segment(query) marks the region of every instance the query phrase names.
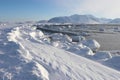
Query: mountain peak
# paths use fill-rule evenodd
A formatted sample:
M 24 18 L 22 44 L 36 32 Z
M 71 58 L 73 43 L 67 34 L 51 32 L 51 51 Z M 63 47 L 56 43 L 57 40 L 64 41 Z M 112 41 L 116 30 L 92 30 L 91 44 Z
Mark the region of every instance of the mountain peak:
M 53 23 L 78 23 L 78 24 L 82 23 L 93 24 L 97 24 L 103 22 L 104 24 L 104 20 L 103 18 L 101 22 L 101 18 L 98 18 L 94 16 L 89 14 L 85 15 L 73 14 L 75 15 L 68 16 L 56 17 L 52 18 L 49 20 L 48 21 L 48 22 Z M 108 19 L 105 19 L 106 23 L 107 21 L 106 20 Z
M 48 20 L 42 20 L 38 22 L 41 23 L 68 23 L 79 24 L 83 24 L 81 23 L 86 24 L 120 24 L 120 18 L 111 19 L 109 18 L 102 18 L 104 17 L 100 18 L 90 14 L 72 14 L 74 15 L 66 16 L 60 16 L 54 17 Z

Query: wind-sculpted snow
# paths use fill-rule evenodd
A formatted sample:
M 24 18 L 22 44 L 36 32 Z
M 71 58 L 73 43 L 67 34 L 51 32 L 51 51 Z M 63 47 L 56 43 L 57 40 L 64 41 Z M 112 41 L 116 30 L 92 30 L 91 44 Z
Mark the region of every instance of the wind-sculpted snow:
M 1 38 L 0 53 L 0 80 L 119 80 L 120 78 L 120 72 L 117 71 L 102 65 L 98 63 L 92 61 L 85 58 L 61 49 L 56 48 L 51 46 L 49 41 L 45 41 L 48 39 L 46 39 L 47 37 L 41 32 L 34 29 L 29 26 L 25 26 L 23 27 L 17 27 L 11 30 L 12 31 L 7 34 L 9 35 L 2 34 L 5 35 L 5 36 Z M 5 37 L 6 35 L 7 37 L 7 38 Z

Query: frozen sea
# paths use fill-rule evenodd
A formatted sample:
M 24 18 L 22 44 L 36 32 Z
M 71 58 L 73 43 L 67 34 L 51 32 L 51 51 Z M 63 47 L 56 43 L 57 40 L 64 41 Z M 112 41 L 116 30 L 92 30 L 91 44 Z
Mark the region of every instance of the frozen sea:
M 120 33 L 107 34 L 101 33 L 92 33 L 91 35 L 86 38 L 93 39 L 97 40 L 100 44 L 101 46 L 100 50 L 108 50 L 106 51 L 115 50 L 120 50 Z

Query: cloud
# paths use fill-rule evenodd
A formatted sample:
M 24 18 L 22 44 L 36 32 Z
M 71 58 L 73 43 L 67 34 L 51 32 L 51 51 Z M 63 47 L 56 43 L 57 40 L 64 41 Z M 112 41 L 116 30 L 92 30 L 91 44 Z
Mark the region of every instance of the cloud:
M 64 9 L 68 10 L 69 12 L 83 14 L 93 14 L 98 16 L 99 18 L 99 16 L 102 17 L 106 17 L 111 18 L 120 17 L 120 8 L 119 10 L 120 6 L 120 0 L 54 0 L 57 6 L 59 6 L 63 8 Z
M 78 11 L 84 13 L 90 13 L 99 15 L 105 17 L 115 18 L 116 17 L 120 17 L 120 8 L 119 10 L 120 6 L 120 0 L 84 0 L 84 1 L 79 7 Z

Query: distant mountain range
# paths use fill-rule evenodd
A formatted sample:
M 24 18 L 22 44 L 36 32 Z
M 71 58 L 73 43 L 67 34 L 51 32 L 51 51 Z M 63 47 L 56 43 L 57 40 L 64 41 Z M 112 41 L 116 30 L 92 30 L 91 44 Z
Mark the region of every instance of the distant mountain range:
M 69 16 L 56 17 L 52 18 L 47 21 L 46 20 L 44 21 L 45 20 L 39 21 L 37 22 L 43 23 L 41 22 L 55 23 L 75 23 L 82 24 L 80 23 L 93 24 L 100 24 L 104 23 L 115 24 L 120 24 L 120 18 L 113 19 L 103 18 L 98 18 L 92 15 L 80 15 L 77 14 Z
M 120 24 L 120 18 L 115 18 L 117 19 L 114 19 L 108 23 L 116 23 Z

